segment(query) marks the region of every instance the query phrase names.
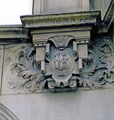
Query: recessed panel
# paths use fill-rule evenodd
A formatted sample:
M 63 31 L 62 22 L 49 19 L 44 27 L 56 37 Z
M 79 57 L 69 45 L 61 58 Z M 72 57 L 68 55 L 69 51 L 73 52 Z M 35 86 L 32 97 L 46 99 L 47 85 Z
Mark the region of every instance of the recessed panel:
M 46 5 L 45 3 L 46 7 L 46 8 L 44 12 L 60 12 L 69 11 L 73 11 L 74 9 L 74 11 L 78 10 L 78 5 L 79 7 L 78 0 L 46 0 Z

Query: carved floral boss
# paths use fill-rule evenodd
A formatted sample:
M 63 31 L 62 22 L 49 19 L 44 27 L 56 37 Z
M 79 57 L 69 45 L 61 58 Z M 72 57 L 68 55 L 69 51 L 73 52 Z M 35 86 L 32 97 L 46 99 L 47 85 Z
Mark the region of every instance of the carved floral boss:
M 57 37 L 53 37 L 49 38 L 46 44 L 39 44 L 34 48 L 35 47 L 26 46 L 22 46 L 14 52 L 14 58 L 11 63 L 11 70 L 13 74 L 17 74 L 18 78 L 18 80 L 17 81 L 9 79 L 9 82 L 13 89 L 14 88 L 26 88 L 33 92 L 39 90 L 37 89 L 42 89 L 42 87 L 48 87 L 50 91 L 72 90 L 76 90 L 77 87 L 84 87 L 97 88 L 101 87 L 106 83 L 113 83 L 113 53 L 112 55 L 113 48 L 112 44 L 108 41 L 103 41 L 103 44 L 99 42 L 96 42 L 96 44 L 91 44 L 90 48 L 88 50 L 87 43 L 89 42 L 87 38 L 85 39 L 74 39 L 74 37 L 70 36 L 61 36 Z

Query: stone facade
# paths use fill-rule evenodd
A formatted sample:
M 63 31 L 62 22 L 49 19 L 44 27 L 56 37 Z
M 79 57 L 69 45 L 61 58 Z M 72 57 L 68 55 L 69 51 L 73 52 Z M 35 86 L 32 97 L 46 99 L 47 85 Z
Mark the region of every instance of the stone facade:
M 60 119 L 65 120 L 113 120 L 114 116 L 113 114 L 114 110 L 113 94 L 114 84 L 114 64 L 113 60 L 114 56 L 114 29 L 113 25 L 114 19 L 113 15 L 114 11 L 114 0 L 109 0 L 108 3 L 104 0 L 102 4 L 98 1 L 88 0 L 71 0 L 69 3 L 69 0 L 63 0 L 62 5 L 60 0 L 34 0 L 33 5 L 33 15 L 29 15 L 21 16 L 22 26 L 4 26 L 0 27 L 0 89 L 0 118 L 4 120 L 8 119 L 9 120 L 38 120 L 36 119 L 45 120 L 56 120 Z M 100 5 L 102 6 L 100 10 Z M 104 13 L 102 11 L 105 9 Z

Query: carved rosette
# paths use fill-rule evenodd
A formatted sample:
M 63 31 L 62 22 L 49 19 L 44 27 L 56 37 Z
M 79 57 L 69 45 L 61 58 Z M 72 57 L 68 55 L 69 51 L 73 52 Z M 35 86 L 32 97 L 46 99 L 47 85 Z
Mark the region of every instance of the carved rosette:
M 24 88 L 28 89 L 32 92 L 38 91 L 39 89 L 42 90 L 42 88 L 48 88 L 51 92 L 58 91 L 67 91 L 76 90 L 77 87 L 92 88 L 100 88 L 104 86 L 106 85 L 104 84 L 110 84 L 114 82 L 114 61 L 113 63 L 114 55 L 114 45 L 108 40 L 96 40 L 94 44 L 93 42 L 88 49 L 88 41 L 83 38 L 79 39 L 80 38 L 75 38 L 72 36 L 55 36 L 50 38 L 43 44 L 38 44 L 34 47 L 30 46 L 22 46 L 16 50 L 14 52 L 14 58 L 10 58 L 12 59 L 12 61 L 9 66 L 10 66 L 11 73 L 17 75 L 18 78 L 16 82 L 16 80 L 8 80 L 9 83 L 12 88 Z

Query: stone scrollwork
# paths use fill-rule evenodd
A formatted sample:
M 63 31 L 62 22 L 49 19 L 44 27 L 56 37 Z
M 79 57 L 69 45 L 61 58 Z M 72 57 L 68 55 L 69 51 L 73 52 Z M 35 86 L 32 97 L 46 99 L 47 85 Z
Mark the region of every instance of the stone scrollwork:
M 53 92 L 55 91 L 76 90 L 77 87 L 92 88 L 99 88 L 103 87 L 106 83 L 110 84 L 114 82 L 114 46 L 109 40 L 95 40 L 95 42 L 91 44 L 89 48 L 85 50 L 86 46 L 85 47 L 86 43 L 81 43 L 83 44 L 78 43 L 76 39 L 72 36 L 58 36 L 60 37 L 55 37 L 49 38 L 46 44 L 41 46 L 42 45 L 38 45 L 38 47 L 28 46 L 22 46 L 18 48 L 19 49 L 14 51 L 14 58 L 10 58 L 13 60 L 10 64 L 10 69 L 12 74 L 16 74 L 17 75 L 19 79 L 17 80 L 10 80 L 9 78 L 9 83 L 12 88 L 25 88 L 33 92 L 40 90 L 38 89 L 42 90 L 42 88 L 47 88 L 51 91 Z M 83 49 L 84 55 L 80 51 L 80 45 L 84 45 Z M 43 54 L 41 54 L 42 52 L 43 50 Z
M 38 64 L 36 67 L 35 56 L 35 51 L 33 47 L 32 46 L 28 46 L 24 45 L 26 46 L 22 46 L 15 50 L 14 51 L 14 58 L 12 58 L 12 61 L 9 66 L 10 66 L 10 71 L 11 69 L 12 74 L 16 74 L 19 79 L 15 80 L 9 79 L 8 81 L 12 89 L 13 88 L 26 88 L 33 92 L 34 91 L 38 90 L 40 85 L 39 85 L 44 78 L 43 77 L 43 76 L 40 71 L 40 67 Z
M 84 61 L 85 68 L 84 68 L 83 72 L 80 76 L 81 80 L 80 79 L 79 84 L 85 87 L 88 87 L 93 88 L 91 87 L 97 88 L 102 87 L 107 83 L 111 84 L 112 83 L 114 82 L 114 68 L 113 70 L 114 64 L 113 59 L 114 55 L 113 50 L 114 50 L 114 46 L 111 42 L 107 40 L 104 40 L 98 41 L 96 39 L 95 43 L 91 44 L 89 51 L 89 61 Z

